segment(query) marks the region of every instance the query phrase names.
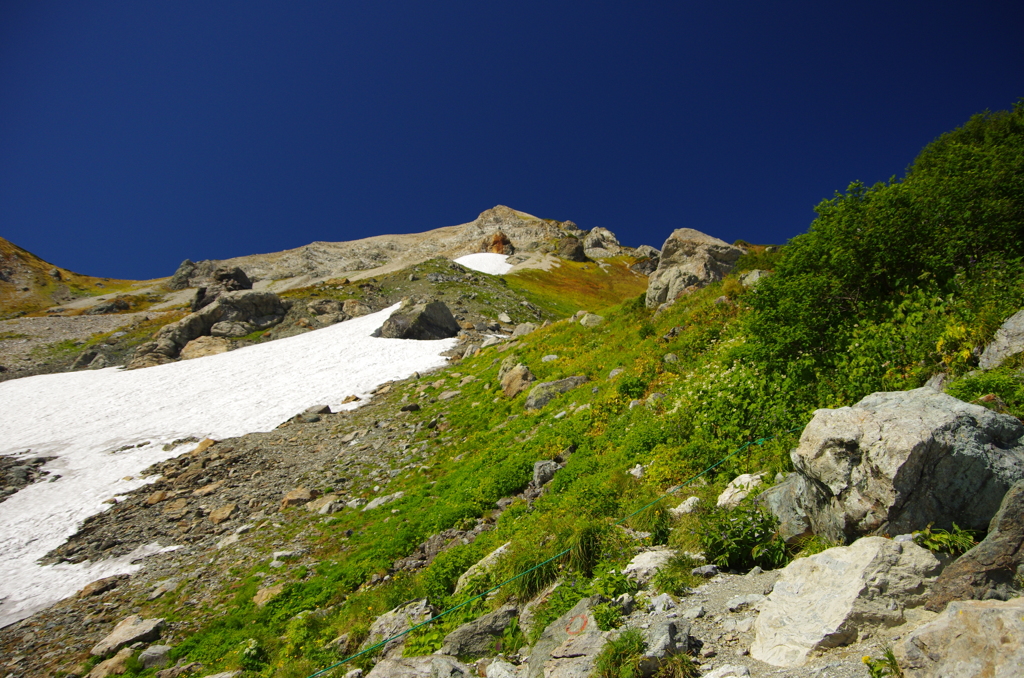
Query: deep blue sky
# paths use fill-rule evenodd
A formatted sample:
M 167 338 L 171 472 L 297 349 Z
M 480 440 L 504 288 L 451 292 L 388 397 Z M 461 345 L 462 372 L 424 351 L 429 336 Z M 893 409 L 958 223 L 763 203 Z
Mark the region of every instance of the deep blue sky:
M 219 258 L 295 247 L 316 240 L 344 240 L 391 232 L 413 232 L 467 221 L 499 202 L 544 217 L 610 228 L 628 245 L 660 245 L 674 228 L 693 227 L 729 241 L 781 242 L 808 228 L 815 204 L 857 179 L 871 183 L 901 174 L 922 146 L 982 109 L 1008 109 L 1024 92 L 1024 3 L 1016 2 L 577 2 L 184 2 L 0 0 L 0 235 L 59 265 L 95 276 L 142 278 L 170 275 L 182 259 Z

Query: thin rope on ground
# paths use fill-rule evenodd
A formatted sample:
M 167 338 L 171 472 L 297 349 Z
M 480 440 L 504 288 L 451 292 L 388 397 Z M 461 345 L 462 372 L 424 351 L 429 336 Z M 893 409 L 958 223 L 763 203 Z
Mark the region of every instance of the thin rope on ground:
M 516 580 L 562 557 L 572 551 L 571 546 L 544 561 L 518 574 L 463 602 L 407 629 L 354 654 L 332 665 L 311 674 L 308 678 L 315 678 L 354 660 L 439 619 L 477 600 L 482 598 Z M 690 484 L 744 451 L 752 444 L 762 445 L 778 436 L 769 436 L 746 442 L 739 448 L 683 482 L 668 489 L 659 497 L 619 520 L 614 524 L 619 525 Z M 801 429 L 793 428 L 782 434 L 791 433 Z

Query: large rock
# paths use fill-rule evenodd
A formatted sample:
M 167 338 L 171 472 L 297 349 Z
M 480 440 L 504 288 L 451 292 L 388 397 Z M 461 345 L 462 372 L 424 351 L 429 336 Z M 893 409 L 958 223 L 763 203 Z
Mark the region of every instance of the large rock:
M 458 593 L 473 580 L 478 577 L 484 576 L 491 571 L 501 558 L 509 549 L 511 542 L 506 542 L 469 568 L 458 578 L 454 593 Z
M 1024 673 L 1024 597 L 1008 601 L 975 601 L 953 602 L 936 618 L 912 631 L 895 649 L 894 653 L 907 678 L 943 678 L 983 676 L 989 678 L 1016 678 Z
M 823 506 L 826 501 L 824 491 L 806 477 L 798 473 L 789 473 L 783 481 L 763 491 L 755 500 L 756 504 L 769 510 L 779 521 L 776 533 L 789 544 L 810 536 L 813 532 L 808 514 L 809 509 Z
M 993 369 L 1010 357 L 1024 351 L 1024 310 L 1021 310 L 1006 320 L 996 332 L 992 341 L 985 349 L 979 359 L 979 367 L 983 369 Z
M 530 392 L 524 405 L 526 409 L 540 409 L 557 396 L 579 386 L 588 381 L 587 376 L 573 376 L 550 382 L 542 382 L 533 387 Z
M 716 503 L 719 508 L 732 508 L 738 506 L 750 493 L 754 489 L 762 484 L 763 473 L 755 474 L 743 474 L 733 479 L 719 496 Z
M 528 389 L 531 383 L 535 381 L 535 377 L 526 365 L 519 363 L 505 373 L 500 382 L 502 390 L 505 396 L 509 398 L 513 398 L 520 393 Z
M 1024 575 L 1024 480 L 1014 485 L 1004 497 L 999 510 L 991 521 L 986 538 L 947 567 L 936 583 L 927 606 L 929 610 L 940 611 L 951 601 L 973 599 L 977 600 L 992 599 L 1006 600 L 1019 593 L 1014 581 L 1015 577 Z
M 227 352 L 230 348 L 231 344 L 228 340 L 220 337 L 206 336 L 202 336 L 191 341 L 182 348 L 180 355 L 181 359 L 186 360 L 215 355 Z
M 584 239 L 583 243 L 584 251 L 587 257 L 594 258 L 602 258 L 611 257 L 621 253 L 622 248 L 615 235 L 610 231 L 601 227 L 596 227 L 590 231 Z
M 761 612 L 754 625 L 756 636 L 750 650 L 754 658 L 776 666 L 792 667 L 802 665 L 811 651 L 849 644 L 856 641 L 862 632 L 878 626 L 895 626 L 904 623 L 904 609 L 924 605 L 930 586 L 941 570 L 941 564 L 930 552 L 911 542 L 897 542 L 880 537 L 866 537 L 847 547 L 836 547 L 810 557 L 798 559 L 783 569 L 770 595 L 761 605 Z
M 490 235 L 485 237 L 481 242 L 479 251 L 485 253 L 494 253 L 506 255 L 511 255 L 515 253 L 515 248 L 507 235 L 499 229 L 499 230 Z
M 426 599 L 421 599 L 398 607 L 380 616 L 374 621 L 369 630 L 369 635 L 359 649 L 363 650 L 409 629 L 413 626 L 434 616 L 436 612 L 434 608 L 427 603 Z M 405 636 L 390 641 L 384 645 L 381 651 L 382 659 L 400 657 L 404 646 Z
M 116 655 L 94 666 L 86 678 L 107 678 L 112 675 L 120 675 L 126 673 L 128 660 L 130 660 L 134 653 L 132 649 L 125 647 L 120 650 Z
M 125 646 L 140 641 L 150 641 L 159 637 L 165 621 L 161 618 L 155 619 L 143 619 L 137 615 L 131 615 L 120 622 L 109 635 L 91 649 L 91 654 L 95 656 L 103 656 L 113 653 Z
M 949 530 L 954 522 L 966 529 L 985 530 L 1010 486 L 1024 477 L 1024 425 L 1012 416 L 998 414 L 980 406 L 968 404 L 926 387 L 910 391 L 871 394 L 852 407 L 818 410 L 802 434 L 799 446 L 790 454 L 797 470 L 813 483 L 814 490 L 800 498 L 813 532 L 841 542 L 868 534 L 902 534 L 922 529 L 929 525 Z
M 239 267 L 218 267 L 210 276 L 210 281 L 204 286 L 197 289 L 196 295 L 191 304 L 191 311 L 196 312 L 209 305 L 225 293 L 235 291 L 252 289 L 252 283 L 246 274 Z
M 365 678 L 455 678 L 462 677 L 469 678 L 472 674 L 471 669 L 453 657 L 438 655 L 407 657 L 398 656 L 386 658 L 376 664 Z
M 585 252 L 584 245 L 578 238 L 569 236 L 558 241 L 556 252 L 558 256 L 569 261 L 580 262 L 588 261 Z
M 282 321 L 292 302 L 283 300 L 275 293 L 243 290 L 224 293 L 214 302 L 206 307 L 160 329 L 155 336 L 155 341 L 139 347 L 136 353 L 137 359 L 147 353 L 157 353 L 172 358 L 176 357 L 189 342 L 201 336 L 210 335 L 214 326 L 223 323 L 244 323 L 251 327 L 250 331 L 268 328 Z
M 693 229 L 676 229 L 663 244 L 657 270 L 650 276 L 646 300 L 647 308 L 656 308 L 662 303 L 674 300 L 682 291 L 691 286 L 702 286 L 720 280 L 732 270 L 738 258 L 743 254 L 743 250 Z
M 475 620 L 462 625 L 450 633 L 445 637 L 440 652 L 444 654 L 462 657 L 484 657 L 491 653 L 496 639 L 500 637 L 511 621 L 517 617 L 519 612 L 515 606 L 504 606 L 493 612 L 484 615 Z
M 643 585 L 649 583 L 656 573 L 670 562 L 676 554 L 675 550 L 659 547 L 652 550 L 637 554 L 626 566 L 622 573 Z
M 605 644 L 606 634 L 599 629 L 591 610 L 596 605 L 606 600 L 601 595 L 582 599 L 570 610 L 546 627 L 532 649 L 528 661 L 527 678 L 550 678 L 554 676 L 586 678 L 593 671 L 597 654 Z
M 379 336 L 388 338 L 426 340 L 444 339 L 456 336 L 461 328 L 446 305 L 438 300 L 433 302 L 414 304 L 407 301 L 387 319 L 379 330 Z

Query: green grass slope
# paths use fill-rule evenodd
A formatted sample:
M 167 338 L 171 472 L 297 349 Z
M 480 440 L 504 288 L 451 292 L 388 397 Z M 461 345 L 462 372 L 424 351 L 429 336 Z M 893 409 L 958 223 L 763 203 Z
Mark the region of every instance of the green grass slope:
M 462 603 L 501 580 L 540 565 L 490 598 L 476 600 L 411 637 L 406 651 L 428 654 L 453 627 L 514 597 L 522 603 L 558 577 L 569 584 L 537 609 L 540 622 L 553 619 L 589 591 L 617 592 L 627 585 L 612 571 L 630 557 L 630 544 L 663 543 L 701 549 L 727 566 L 780 565 L 795 553 L 772 540 L 771 521 L 747 506 L 727 516 L 713 510 L 678 523 L 664 509 L 692 493 L 710 499 L 738 472 L 789 470 L 788 454 L 815 408 L 850 404 L 872 391 L 913 388 L 940 370 L 955 376 L 949 392 L 969 400 L 995 392 L 1015 416 L 1024 416 L 1024 393 L 1019 362 L 988 372 L 972 372 L 977 353 L 999 322 L 1024 304 L 1021 230 L 1024 201 L 1024 106 L 1009 112 L 981 115 L 929 146 L 904 178 L 869 188 L 859 186 L 822 204 L 811 230 L 784 247 L 771 277 L 754 289 L 744 289 L 734 276 L 691 294 L 658 316 L 647 310 L 640 295 L 605 311 L 606 322 L 593 330 L 563 320 L 532 333 L 510 349 L 491 347 L 449 369 L 475 378 L 452 400 L 437 400 L 433 387 L 414 379 L 398 384 L 374 406 L 395 412 L 403 399 L 421 404 L 402 424 L 423 424 L 414 438 L 430 459 L 418 470 L 398 473 L 380 492 L 405 492 L 387 511 L 344 511 L 329 521 L 294 510 L 285 511 L 283 531 L 315 534 L 319 567 L 294 571 L 283 593 L 261 609 L 251 603 L 267 561 L 226 563 L 241 582 L 206 611 L 185 605 L 181 595 L 142 605 L 142 614 L 190 624 L 194 633 L 173 652 L 216 669 L 245 668 L 250 676 L 306 676 L 345 657 L 330 641 L 347 633 L 353 648 L 376 616 L 409 599 L 425 597 L 441 609 Z M 496 384 L 500 364 L 513 354 L 543 381 L 584 374 L 591 381 L 554 399 L 539 411 L 524 410 L 524 395 L 505 399 Z M 493 527 L 474 542 L 447 549 L 425 570 L 382 578 L 394 561 L 443 528 L 472 526 L 481 520 Z M 494 503 L 525 488 L 535 460 L 568 458 L 547 492 L 530 506 L 519 500 L 498 514 Z M 455 595 L 454 582 L 470 565 L 504 542 L 512 543 L 498 570 Z M 530 291 L 571 288 L 578 272 L 570 265 L 557 283 L 522 276 L 508 285 Z M 722 463 L 684 491 L 627 519 L 624 525 L 647 536 L 626 532 L 615 523 L 726 457 Z M 717 528 L 738 517 L 749 527 L 742 550 L 716 540 Z M 567 300 L 567 310 L 596 305 L 600 290 Z M 310 471 L 310 485 L 326 490 L 333 468 Z M 365 656 L 330 675 L 373 663 Z M 625 472 L 638 463 L 647 470 L 640 480 Z M 666 591 L 680 585 L 676 580 L 660 582 Z

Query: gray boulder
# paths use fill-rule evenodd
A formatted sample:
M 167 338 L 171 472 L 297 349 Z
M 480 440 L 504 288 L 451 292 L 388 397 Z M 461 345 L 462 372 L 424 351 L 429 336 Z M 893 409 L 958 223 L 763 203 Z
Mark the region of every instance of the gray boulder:
M 527 678 L 550 678 L 554 676 L 589 676 L 594 669 L 596 657 L 605 643 L 607 636 L 599 629 L 591 610 L 596 605 L 606 601 L 602 596 L 593 596 L 581 600 L 570 610 L 546 627 L 532 649 L 528 659 Z
M 551 481 L 556 473 L 561 467 L 558 463 L 552 460 L 542 460 L 534 463 L 532 479 L 533 486 L 539 488 Z
M 978 676 L 997 678 L 1013 678 L 1021 675 L 1024 664 L 1024 597 L 1008 601 L 975 601 L 953 602 L 934 620 L 915 629 L 896 647 L 894 653 L 900 666 L 909 678 L 936 678 Z
M 803 665 L 812 651 L 854 643 L 861 633 L 878 626 L 892 627 L 905 623 L 904 609 L 924 605 L 931 584 L 940 572 L 941 564 L 930 552 L 912 543 L 900 543 L 880 537 L 866 537 L 847 547 L 836 547 L 806 558 L 799 558 L 783 569 L 770 595 L 760 605 L 761 611 L 754 625 L 756 636 L 750 649 L 751 657 L 775 666 L 791 667 Z
M 164 625 L 164 619 L 143 619 L 137 615 L 131 615 L 117 624 L 110 634 L 92 648 L 90 652 L 93 656 L 105 656 L 113 653 L 125 646 L 136 642 L 153 640 L 158 638 Z
M 156 667 L 162 667 L 169 663 L 169 653 L 172 648 L 168 645 L 152 645 L 139 654 L 138 658 L 144 669 Z
M 1010 486 L 1024 478 L 1024 427 L 1019 420 L 923 387 L 913 391 L 871 394 L 852 407 L 818 410 L 802 434 L 799 446 L 790 454 L 797 471 L 809 481 L 796 503 L 804 511 L 813 532 L 840 542 L 868 534 L 904 534 L 932 525 L 949 530 L 954 521 L 963 528 L 985 530 Z
M 456 336 L 461 328 L 446 305 L 439 301 L 416 304 L 406 302 L 387 319 L 378 331 L 380 337 L 403 339 L 428 340 L 444 339 Z
M 583 243 L 577 237 L 567 237 L 560 240 L 557 245 L 557 256 L 570 261 L 581 262 L 587 261 Z
M 447 635 L 444 639 L 441 649 L 442 654 L 464 657 L 483 657 L 490 654 L 496 638 L 500 637 L 511 621 L 518 616 L 519 610 L 514 606 L 504 606 L 495 611 L 484 615 L 475 620 L 462 625 Z
M 996 332 L 992 341 L 984 350 L 979 360 L 979 367 L 986 370 L 994 368 L 1010 357 L 1024 351 L 1024 310 L 1021 310 L 1006 320 Z
M 615 256 L 621 252 L 622 248 L 615 235 L 610 231 L 601 227 L 597 227 L 589 231 L 583 242 L 584 251 L 587 257 L 594 259 L 599 258 L 603 258 Z
M 460 662 L 455 658 L 442 655 L 430 655 L 426 656 L 408 657 L 395 656 L 386 658 L 376 664 L 365 678 L 461 678 L 473 675 L 470 668 Z
M 812 535 L 813 531 L 808 513 L 827 504 L 825 491 L 801 473 L 789 473 L 783 481 L 763 491 L 755 500 L 756 505 L 766 508 L 779 520 L 777 531 L 779 536 L 789 544 Z
M 579 386 L 588 381 L 587 376 L 572 376 L 560 380 L 549 382 L 542 382 L 533 387 L 530 392 L 525 403 L 525 409 L 540 409 L 557 396 Z
M 983 541 L 967 552 L 946 568 L 936 583 L 926 608 L 940 612 L 950 601 L 970 599 L 995 599 L 1006 600 L 1020 592 L 1014 581 L 1016 577 L 1024 575 L 1024 480 L 1014 485 L 1004 497 L 1001 506 L 989 525 L 988 534 Z
M 739 278 L 744 287 L 750 288 L 755 287 L 763 280 L 771 274 L 768 271 L 757 269 L 742 274 Z
M 644 654 L 645 659 L 644 664 L 645 672 L 652 675 L 663 660 L 674 655 L 689 653 L 696 649 L 697 643 L 690 636 L 690 624 L 681 620 L 658 619 L 645 633 L 647 647 Z
M 657 270 L 650 276 L 646 300 L 647 308 L 656 308 L 662 304 L 673 300 L 688 287 L 695 286 L 701 287 L 721 279 L 732 270 L 743 250 L 718 239 L 695 230 L 686 228 L 675 230 L 666 241 L 662 248 Z

